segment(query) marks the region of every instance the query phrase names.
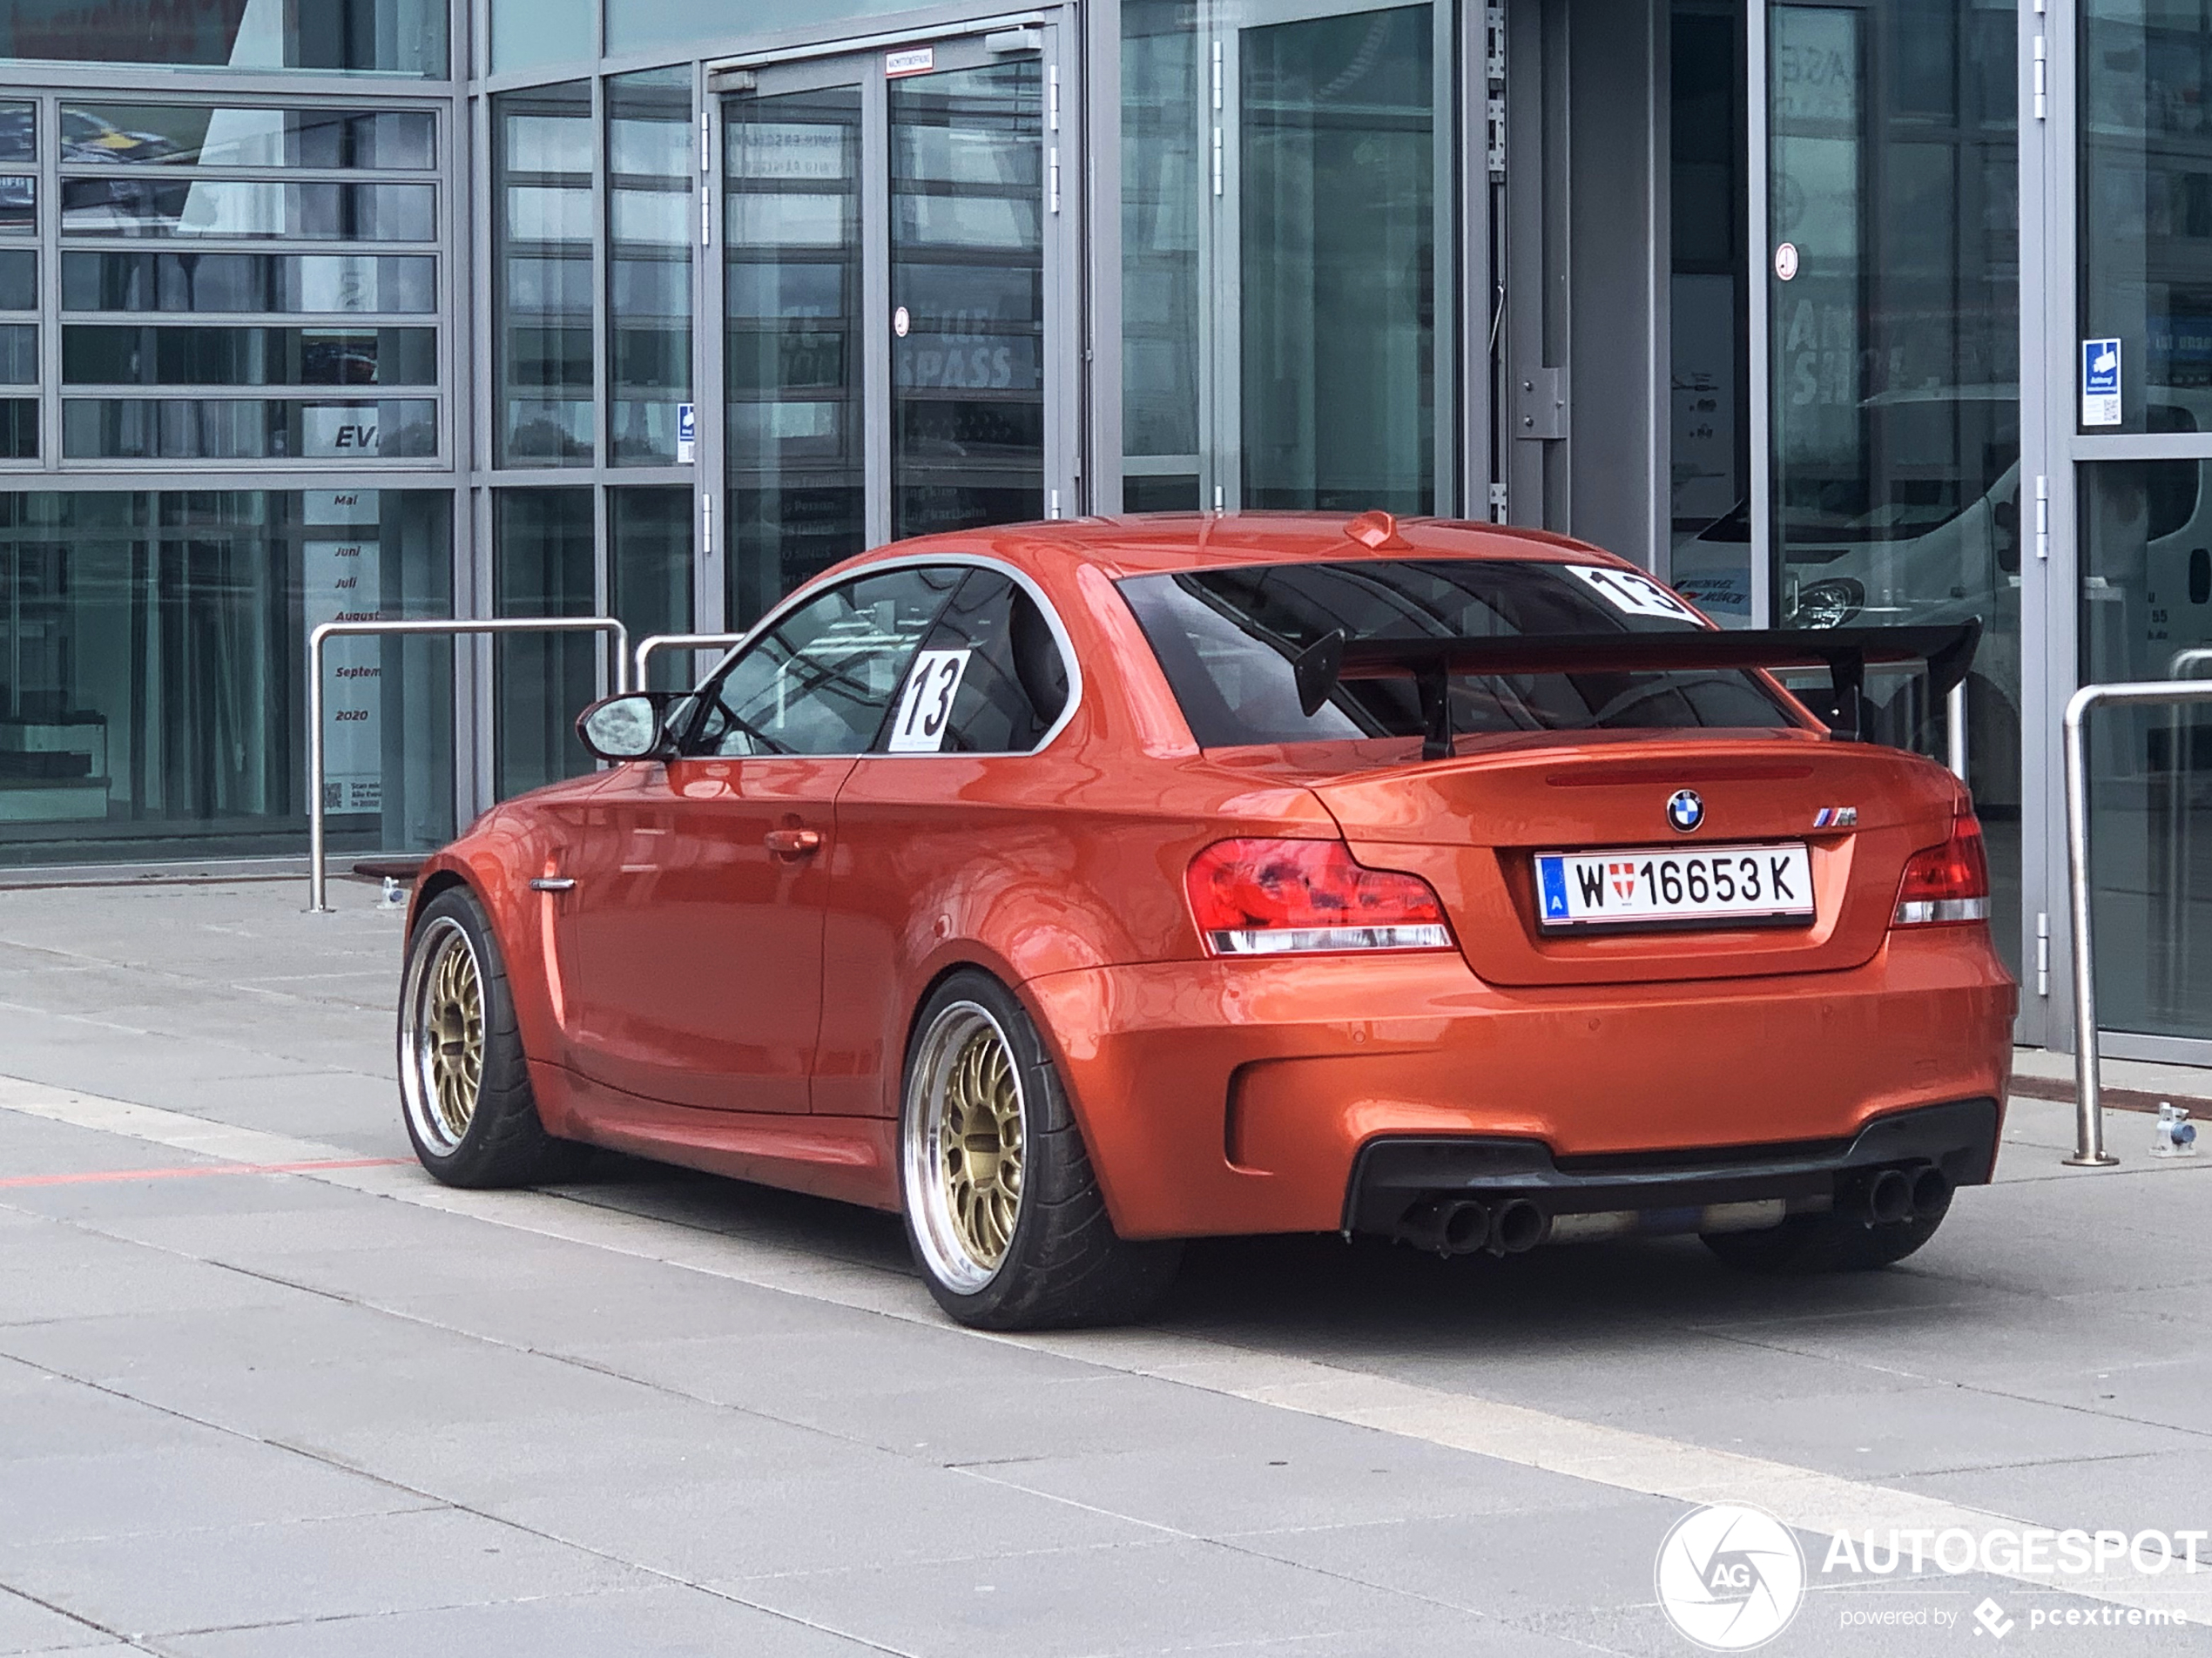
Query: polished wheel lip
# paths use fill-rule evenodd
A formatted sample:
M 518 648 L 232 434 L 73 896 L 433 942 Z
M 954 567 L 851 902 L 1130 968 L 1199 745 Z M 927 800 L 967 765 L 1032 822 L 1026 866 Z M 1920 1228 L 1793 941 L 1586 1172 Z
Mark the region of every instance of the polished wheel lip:
M 1004 1268 L 1020 1219 L 1027 1134 L 1026 1097 L 1015 1048 L 998 1017 L 980 1003 L 963 998 L 938 1013 L 919 1046 L 910 1075 L 902 1133 L 907 1196 L 915 1236 L 932 1274 L 954 1292 L 974 1295 L 987 1287 Z
M 481 1099 L 484 1055 L 484 976 L 475 943 L 462 923 L 448 915 L 427 922 L 411 948 L 401 994 L 399 1067 L 408 1121 L 419 1143 L 437 1156 L 452 1156 L 465 1138 Z

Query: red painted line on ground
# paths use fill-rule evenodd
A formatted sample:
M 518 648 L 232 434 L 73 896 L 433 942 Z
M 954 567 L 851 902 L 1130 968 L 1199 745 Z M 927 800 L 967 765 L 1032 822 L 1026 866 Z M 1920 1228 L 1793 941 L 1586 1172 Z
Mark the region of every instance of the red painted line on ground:
M 0 1189 L 6 1189 L 215 1176 L 302 1173 L 327 1169 L 342 1169 L 402 1166 L 411 1160 L 396 1158 L 361 1158 L 264 1164 L 225 1164 L 145 1169 L 97 1171 L 7 1177 L 0 1177 Z

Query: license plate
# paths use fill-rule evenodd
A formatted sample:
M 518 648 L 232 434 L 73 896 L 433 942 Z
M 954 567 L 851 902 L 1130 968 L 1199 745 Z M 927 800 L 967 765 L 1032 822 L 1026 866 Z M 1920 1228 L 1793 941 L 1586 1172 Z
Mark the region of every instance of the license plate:
M 1811 920 L 1815 914 L 1808 850 L 1803 842 L 1753 846 L 1642 848 L 1539 853 L 1534 859 L 1540 920 L 1547 931 L 1636 925 Z

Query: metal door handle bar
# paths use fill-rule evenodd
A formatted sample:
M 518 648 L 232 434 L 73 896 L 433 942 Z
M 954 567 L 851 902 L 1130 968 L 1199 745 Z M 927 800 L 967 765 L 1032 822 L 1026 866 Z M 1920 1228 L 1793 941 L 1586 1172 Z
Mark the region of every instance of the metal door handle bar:
M 2069 699 L 2063 716 L 2064 782 L 2066 801 L 2077 1092 L 2077 1147 L 2065 1163 L 2075 1166 L 2108 1166 L 2119 1161 L 2104 1150 L 2092 932 L 2086 748 L 2086 717 L 2098 706 L 2212 704 L 2212 680 L 2096 684 L 2081 687 Z
M 326 876 L 325 757 L 322 667 L 326 641 L 334 637 L 440 636 L 489 634 L 590 632 L 612 636 L 612 679 L 616 694 L 627 691 L 630 659 L 627 630 L 620 621 L 609 617 L 564 617 L 334 621 L 318 625 L 310 634 L 307 668 L 307 711 L 309 853 L 309 913 L 327 913 Z
M 819 848 L 822 839 L 820 832 L 809 828 L 772 830 L 765 835 L 765 844 L 772 853 L 786 855 L 800 855 L 812 853 Z

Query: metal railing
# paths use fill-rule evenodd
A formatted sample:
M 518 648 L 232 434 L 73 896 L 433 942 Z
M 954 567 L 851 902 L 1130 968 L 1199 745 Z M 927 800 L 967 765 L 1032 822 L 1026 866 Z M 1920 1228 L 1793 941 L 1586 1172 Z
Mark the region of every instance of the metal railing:
M 617 693 L 626 690 L 630 660 L 627 630 L 617 619 L 604 617 L 577 617 L 336 621 L 320 624 L 310 633 L 308 654 L 307 718 L 310 913 L 327 913 L 326 873 L 325 749 L 323 674 L 324 647 L 328 639 L 338 637 L 500 635 L 521 633 L 591 632 L 613 636 L 613 685 Z
M 2212 681 L 2178 680 L 2083 685 L 2068 701 L 2063 718 L 2064 769 L 2074 985 L 2077 1097 L 2077 1143 L 2074 1155 L 2064 1161 L 2074 1166 L 2108 1166 L 2119 1161 L 2105 1151 L 2101 1107 L 2099 1033 L 2095 1004 L 2089 861 L 2089 810 L 2086 753 L 2086 720 L 2092 710 L 2103 706 L 2212 704 Z M 2183 650 L 2168 665 L 2178 673 L 2197 660 L 2212 660 L 2212 650 Z
M 743 633 L 678 633 L 651 635 L 640 641 L 634 651 L 631 685 L 641 691 L 648 688 L 647 665 L 652 656 L 663 650 L 679 649 L 725 649 L 741 643 L 749 636 Z

